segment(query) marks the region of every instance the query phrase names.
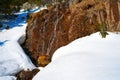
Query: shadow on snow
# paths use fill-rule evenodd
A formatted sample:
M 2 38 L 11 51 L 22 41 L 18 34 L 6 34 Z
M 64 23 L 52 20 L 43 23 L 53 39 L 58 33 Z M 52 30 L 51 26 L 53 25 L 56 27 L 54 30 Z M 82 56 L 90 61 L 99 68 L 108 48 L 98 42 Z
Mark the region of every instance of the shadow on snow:
M 1 26 L 0 31 L 4 30 L 5 29 L 10 29 L 16 27 L 22 27 L 25 22 L 26 24 L 27 16 L 27 15 L 38 10 L 39 10 L 39 8 L 35 9 L 27 11 L 22 11 L 19 13 L 14 14 L 18 17 L 10 20 L 0 22 L 2 23 L 2 28 Z
M 6 41 L 0 41 L 0 46 L 3 46 L 4 44 L 5 43 L 9 40 L 4 40 Z

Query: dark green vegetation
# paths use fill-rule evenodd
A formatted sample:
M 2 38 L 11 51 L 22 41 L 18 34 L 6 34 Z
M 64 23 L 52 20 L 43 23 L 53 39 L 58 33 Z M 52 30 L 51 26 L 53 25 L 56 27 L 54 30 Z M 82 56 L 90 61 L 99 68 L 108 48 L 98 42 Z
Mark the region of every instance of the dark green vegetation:
M 0 0 L 0 14 L 7 14 L 8 15 L 13 13 L 19 11 L 21 7 L 23 4 L 23 3 L 28 2 L 31 4 L 35 4 L 40 6 L 43 5 L 47 4 L 51 4 L 57 1 L 58 2 L 62 2 L 63 0 L 4 0 Z M 65 0 L 63 1 L 68 1 L 70 0 Z
M 107 30 L 107 24 L 105 23 L 100 23 L 102 24 L 97 24 L 97 26 L 96 27 L 99 32 L 100 30 L 100 33 L 102 37 L 103 38 L 104 38 L 108 35 Z
M 23 3 L 28 2 L 30 2 L 32 4 L 40 4 L 42 2 L 39 0 L 0 0 L 0 14 L 8 14 L 6 15 L 11 14 L 15 12 L 19 11 Z
M 10 14 L 15 11 L 18 11 L 20 9 L 20 5 L 24 2 L 21 0 L 0 0 L 0 13 L 9 14 Z

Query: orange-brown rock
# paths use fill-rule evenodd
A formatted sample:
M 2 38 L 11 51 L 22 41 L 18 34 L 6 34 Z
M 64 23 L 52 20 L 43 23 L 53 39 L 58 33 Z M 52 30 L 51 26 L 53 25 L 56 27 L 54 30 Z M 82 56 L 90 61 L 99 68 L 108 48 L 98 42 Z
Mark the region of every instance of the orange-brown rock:
M 37 63 L 38 59 L 38 57 L 42 55 L 46 55 L 50 57 L 48 58 L 51 58 L 55 50 L 62 46 L 63 46 L 76 39 L 84 36 L 89 35 L 94 32 L 102 30 L 101 28 L 103 27 L 102 24 L 106 24 L 106 30 L 113 31 L 119 31 L 120 26 L 119 22 L 120 18 L 119 20 L 120 3 L 116 0 L 83 0 L 81 1 L 73 4 L 69 6 L 67 3 L 57 4 L 53 6 L 36 13 L 30 15 L 28 21 L 26 41 L 25 40 L 24 48 L 28 51 L 28 55 Z
M 44 67 L 48 64 L 49 64 L 50 61 L 48 56 L 46 55 L 42 55 L 38 57 L 38 64 L 43 67 Z

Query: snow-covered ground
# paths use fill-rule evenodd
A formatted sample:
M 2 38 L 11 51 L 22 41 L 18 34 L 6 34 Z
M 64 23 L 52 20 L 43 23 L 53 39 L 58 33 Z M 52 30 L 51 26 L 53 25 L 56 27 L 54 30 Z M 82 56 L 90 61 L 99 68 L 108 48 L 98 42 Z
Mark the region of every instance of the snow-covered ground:
M 25 69 L 23 70 L 28 70 L 28 69 L 30 70 L 35 68 L 35 67 L 32 63 L 30 59 L 28 57 L 24 52 L 19 43 L 22 43 L 25 37 L 24 38 L 25 34 L 26 26 L 27 26 L 26 19 L 27 14 L 38 10 L 40 10 L 36 8 L 36 9 L 29 11 L 22 11 L 18 13 L 15 14 L 19 16 L 15 19 L 8 21 L 3 21 L 2 24 L 3 22 L 3 26 L 4 27 L 0 28 L 0 80 L 16 80 L 16 78 L 14 76 L 15 73 L 20 72 L 18 71 Z M 7 25 L 11 29 L 5 29 Z
M 120 35 L 118 34 L 109 32 L 109 36 L 108 34 L 106 38 L 101 38 L 101 36 L 99 32 L 93 34 L 92 35 L 81 38 L 78 39 L 72 42 L 66 46 L 62 47 L 57 50 L 56 51 L 53 56 L 52 61 L 52 62 L 40 71 L 33 79 L 34 80 L 120 80 L 120 43 Z
M 40 71 L 33 79 L 34 80 L 120 80 L 120 41 L 120 35 L 118 34 L 113 33 L 109 32 L 109 36 L 108 34 L 106 38 L 101 38 L 101 36 L 98 32 L 88 36 L 84 37 L 76 40 L 72 42 L 66 46 L 62 47 L 57 50 L 56 51 L 53 56 L 52 61 L 50 64 L 41 70 Z M 17 16 L 18 14 L 18 18 L 15 19 L 10 21 L 3 22 L 4 26 L 1 28 L 0 29 L 0 80 L 16 80 L 15 76 L 13 75 L 23 69 L 28 70 L 26 69 L 31 69 L 35 68 L 35 67 L 30 60 L 23 50 L 20 46 L 21 45 L 18 44 L 23 42 L 23 38 L 21 39 L 25 34 L 26 25 L 27 25 L 26 21 L 26 17 L 28 13 L 27 11 L 21 11 L 20 13 L 16 13 Z M 7 24 L 10 28 L 11 29 L 6 30 L 5 28 Z M 31 11 L 34 12 L 35 10 Z M 24 19 L 21 18 L 25 17 L 24 18 Z

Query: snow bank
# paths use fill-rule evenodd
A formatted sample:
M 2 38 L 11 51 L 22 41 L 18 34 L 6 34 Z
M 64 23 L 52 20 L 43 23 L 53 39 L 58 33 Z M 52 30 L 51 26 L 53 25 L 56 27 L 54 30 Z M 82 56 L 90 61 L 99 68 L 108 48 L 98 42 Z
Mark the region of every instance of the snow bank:
M 0 76 L 0 80 L 15 80 L 17 79 L 13 76 L 2 76 L 1 78 Z
M 3 25 L 6 25 L 1 28 L 0 29 L 0 80 L 16 80 L 16 79 L 13 75 L 20 71 L 24 69 L 25 70 L 29 70 L 27 69 L 31 70 L 35 68 L 35 66 L 34 66 L 29 58 L 24 52 L 20 45 L 21 44 L 24 42 L 25 38 L 25 32 L 27 24 L 26 22 L 27 16 L 28 14 L 36 11 L 36 12 L 41 10 L 45 8 L 35 8 L 35 9 L 28 11 L 20 11 L 19 13 L 15 13 L 16 16 L 17 14 L 17 18 L 15 19 L 2 22 Z M 9 26 L 9 29 L 6 30 L 5 27 L 8 26 Z
M 23 27 L 16 27 L 12 29 L 8 30 L 4 30 L 0 32 L 0 41 L 2 45 L 0 45 L 0 58 L 1 56 L 0 61 L 0 80 L 14 80 L 13 77 L 12 77 L 8 75 L 13 75 L 21 70 L 25 69 L 24 70 L 30 69 L 28 70 L 31 70 L 35 68 L 35 67 L 32 63 L 31 61 L 24 52 L 22 48 L 21 47 L 18 42 L 19 38 L 23 35 L 25 35 L 25 31 L 27 23 L 26 25 L 25 23 Z
M 9 30 L 2 30 L 0 33 L 0 41 L 4 41 L 7 40 L 12 41 L 16 41 L 17 42 L 21 36 L 25 35 L 25 31 L 26 29 L 27 23 L 22 24 L 22 27 L 16 27 Z
M 52 62 L 37 74 L 33 79 L 34 80 L 71 80 L 120 80 L 120 59 L 120 35 L 112 33 L 108 33 L 110 34 L 105 38 L 101 38 L 101 35 L 98 33 L 96 33 L 89 36 L 82 38 L 76 40 L 64 47 L 59 48 L 54 54 L 52 60 Z
M 27 15 L 29 12 L 27 11 L 22 11 L 18 13 L 15 14 L 19 16 L 16 19 L 5 22 L 2 22 L 2 23 L 7 25 L 8 27 L 9 25 L 9 29 L 4 29 L 5 27 L 4 25 L 1 29 L 0 27 L 0 80 L 16 80 L 16 79 L 13 75 L 20 71 L 24 69 L 25 70 L 29 70 L 27 69 L 31 70 L 35 68 L 35 67 L 31 61 L 28 57 L 24 52 L 20 45 L 20 44 L 24 42 L 25 38 L 25 32 L 27 24 L 28 23 L 24 23 L 26 22 Z M 30 13 L 36 11 L 36 9 L 33 9 L 32 11 L 31 9 Z M 21 18 L 25 17 L 24 18 L 24 19 Z

